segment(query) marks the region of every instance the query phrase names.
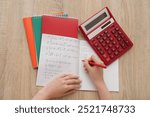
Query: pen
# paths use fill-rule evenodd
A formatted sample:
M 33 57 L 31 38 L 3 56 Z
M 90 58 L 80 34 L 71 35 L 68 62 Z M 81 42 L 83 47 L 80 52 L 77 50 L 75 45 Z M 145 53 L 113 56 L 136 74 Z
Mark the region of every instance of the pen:
M 103 68 L 107 68 L 106 67 L 105 65 L 98 64 L 94 62 L 90 61 L 89 60 L 89 64 L 92 65 Z M 85 62 L 85 60 L 82 60 L 82 62 Z

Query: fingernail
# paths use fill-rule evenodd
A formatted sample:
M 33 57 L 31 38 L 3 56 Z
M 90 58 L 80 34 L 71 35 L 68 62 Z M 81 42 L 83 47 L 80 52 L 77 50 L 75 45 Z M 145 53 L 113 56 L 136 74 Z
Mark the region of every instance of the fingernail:
M 85 62 L 85 60 L 82 60 L 82 62 Z

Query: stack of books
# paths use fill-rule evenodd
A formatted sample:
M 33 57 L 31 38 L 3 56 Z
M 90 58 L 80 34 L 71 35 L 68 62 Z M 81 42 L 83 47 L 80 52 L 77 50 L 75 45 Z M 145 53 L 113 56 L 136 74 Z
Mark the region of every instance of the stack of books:
M 29 17 L 24 17 L 23 20 L 25 30 L 26 34 L 26 37 L 27 41 L 30 54 L 31 58 L 32 66 L 34 69 L 38 68 L 40 56 L 41 38 L 42 40 L 42 24 L 45 24 L 45 22 L 41 20 L 43 20 L 43 16 L 53 17 L 57 17 L 59 19 L 63 18 L 64 19 L 68 18 L 68 14 L 63 12 L 53 12 L 52 14 L 48 15 L 35 16 Z M 47 30 L 52 29 L 51 25 L 47 26 Z M 60 22 L 55 22 L 54 20 L 54 24 L 58 25 L 57 24 Z

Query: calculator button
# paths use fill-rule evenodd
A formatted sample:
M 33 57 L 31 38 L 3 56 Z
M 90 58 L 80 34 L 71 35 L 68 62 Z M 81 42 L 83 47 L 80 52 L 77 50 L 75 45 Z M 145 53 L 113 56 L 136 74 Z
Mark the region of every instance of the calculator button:
M 110 39 L 110 41 L 113 41 L 114 40 L 111 36 Z
M 102 38 L 105 40 L 108 38 L 104 37 Z
M 109 44 L 111 42 L 108 40 L 106 40 L 106 43 Z
M 120 52 L 123 50 L 121 47 L 117 50 Z
M 105 51 L 101 50 L 99 51 L 102 56 L 104 53 L 104 52 Z
M 117 44 L 115 47 L 118 49 L 120 46 Z
M 103 33 L 99 35 L 102 37 L 105 35 Z
M 115 51 L 117 49 L 114 47 L 112 47 L 112 51 Z
M 100 36 L 99 35 L 95 38 L 100 39 Z
M 116 55 L 120 54 L 119 53 L 117 50 L 113 53 Z
M 113 52 L 109 49 L 108 52 L 109 55 Z
M 99 47 L 97 47 L 97 50 L 100 51 L 102 49 Z
M 115 28 L 116 31 L 120 31 L 119 30 L 118 26 L 117 28 Z
M 108 46 L 111 48 L 113 45 L 110 43 Z
M 110 57 L 111 59 L 114 58 L 114 54 L 111 54 Z
M 108 46 L 105 46 L 105 47 L 106 52 L 109 48 Z
M 102 39 L 100 39 L 99 42 L 101 43 L 105 40 Z
M 114 35 L 116 31 L 114 30 L 112 30 L 112 32 Z
M 110 34 L 107 34 L 107 37 L 110 37 Z
M 129 41 L 127 40 L 125 41 L 128 46 L 129 42 Z
M 122 39 L 119 37 L 116 39 L 119 41 Z
M 121 35 L 123 33 L 120 31 L 117 33 Z
M 104 42 L 103 41 L 102 46 L 106 46 L 106 43 Z
M 118 34 L 115 34 L 115 37 L 118 37 Z
M 92 39 L 92 43 L 95 43 L 96 42 L 95 39 Z
M 96 41 L 94 44 L 95 47 L 98 47 L 98 43 Z
M 122 42 L 119 44 L 123 47 L 121 48 L 126 48 L 126 46 L 124 42 Z
M 109 32 L 107 31 L 103 32 L 106 34 Z
M 110 61 L 110 58 L 108 57 L 107 56 L 106 61 Z
M 122 35 L 120 36 L 123 38 L 126 36 Z
M 115 45 L 116 43 L 116 41 L 111 42 Z
M 105 54 L 103 54 L 103 57 L 106 58 L 108 56 Z
M 114 25 L 112 25 L 111 28 L 114 28 Z
M 123 46 L 123 50 L 124 49 L 128 46 L 124 45 L 126 46 Z

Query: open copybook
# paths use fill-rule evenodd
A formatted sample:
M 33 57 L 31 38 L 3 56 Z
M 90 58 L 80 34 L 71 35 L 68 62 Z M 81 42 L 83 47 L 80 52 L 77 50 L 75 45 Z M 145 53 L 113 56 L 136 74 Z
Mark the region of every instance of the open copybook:
M 38 71 L 37 80 L 36 84 L 39 86 L 44 86 L 57 75 L 63 73 L 73 73 L 79 75 L 79 76 L 82 81 L 81 87 L 80 90 L 91 90 L 89 91 L 96 90 L 96 89 L 94 85 L 90 79 L 88 75 L 84 70 L 82 60 L 90 56 L 95 53 L 86 41 L 68 37 L 62 36 L 53 35 L 47 34 L 42 34 L 42 40 L 40 58 L 39 67 Z M 109 91 L 119 91 L 119 77 L 118 60 L 116 61 L 107 67 L 103 72 L 104 79 Z

